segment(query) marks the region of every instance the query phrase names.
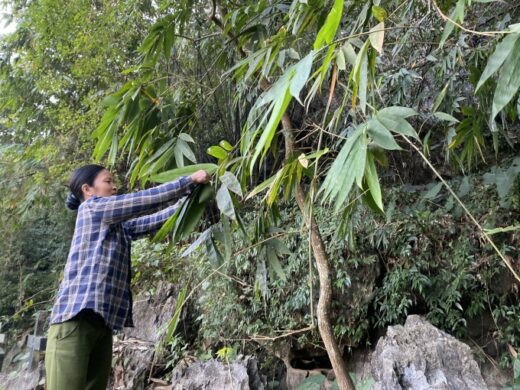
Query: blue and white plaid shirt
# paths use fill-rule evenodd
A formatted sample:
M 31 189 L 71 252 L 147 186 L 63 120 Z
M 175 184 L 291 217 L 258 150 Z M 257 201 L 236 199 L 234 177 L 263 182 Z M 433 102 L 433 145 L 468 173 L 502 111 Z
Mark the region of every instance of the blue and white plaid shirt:
M 177 205 L 167 207 L 169 202 L 178 200 L 192 191 L 196 184 L 188 177 L 182 177 L 175 181 L 145 190 L 129 194 L 104 197 L 93 197 L 82 203 L 79 208 L 72 242 L 64 274 L 51 315 L 51 324 L 60 323 L 70 319 L 84 309 L 92 309 L 103 317 L 107 326 L 114 330 L 120 330 L 125 326 L 133 326 L 132 317 L 132 300 L 130 288 L 130 253 L 131 241 L 158 230 L 167 219 L 175 212 Z M 139 216 L 156 210 L 161 207 L 167 208 L 150 215 Z

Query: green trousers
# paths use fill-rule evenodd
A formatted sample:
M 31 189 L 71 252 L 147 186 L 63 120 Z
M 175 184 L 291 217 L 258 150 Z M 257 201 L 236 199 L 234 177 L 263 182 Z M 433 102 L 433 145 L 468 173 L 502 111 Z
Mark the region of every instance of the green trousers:
M 82 311 L 79 315 L 68 321 L 58 324 L 51 325 L 49 330 L 45 357 L 46 377 L 46 390 L 106 390 L 111 369 L 112 349 L 112 330 L 107 327 L 101 317 L 91 311 Z

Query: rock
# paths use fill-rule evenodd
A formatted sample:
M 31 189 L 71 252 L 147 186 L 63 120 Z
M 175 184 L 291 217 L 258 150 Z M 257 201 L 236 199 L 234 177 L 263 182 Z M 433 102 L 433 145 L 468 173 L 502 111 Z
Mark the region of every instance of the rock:
M 160 282 L 157 287 L 153 297 L 146 293 L 139 294 L 134 298 L 133 309 L 133 314 L 134 328 L 125 328 L 124 333 L 125 337 L 146 341 L 153 343 L 157 342 L 164 334 L 165 328 L 173 316 L 175 310 L 179 288 L 167 282 Z
M 33 362 L 32 367 L 30 363 L 31 357 L 31 350 L 27 346 L 25 341 L 35 330 L 30 330 L 21 334 L 16 342 L 11 345 L 5 356 L 4 362 L 0 376 L 0 389 L 17 389 L 21 390 L 36 389 L 43 389 L 44 379 L 45 374 L 43 358 L 43 353 L 34 350 L 32 358 Z
M 379 340 L 371 360 L 371 373 L 375 382 L 372 386 L 372 390 L 428 389 L 433 390 L 473 390 L 488 389 L 482 377 L 479 367 L 474 359 L 470 348 L 453 337 L 441 331 L 420 317 L 413 315 L 408 317 L 404 326 L 392 326 L 388 328 L 387 335 Z
M 0 389 L 34 390 L 39 390 L 44 388 L 44 363 L 40 362 L 37 367 L 31 370 L 26 367 L 21 368 L 19 371 L 12 371 L 8 374 L 0 374 Z
M 218 390 L 225 389 L 248 390 L 263 390 L 267 379 L 259 374 L 256 359 L 248 357 L 238 359 L 230 364 L 226 364 L 214 359 L 205 362 L 199 361 L 188 365 L 184 364 L 180 364 L 172 371 L 172 390 Z
M 136 296 L 134 300 L 133 311 L 134 328 L 126 328 L 121 335 L 114 339 L 114 352 L 111 385 L 113 389 L 145 389 L 150 375 L 153 371 L 153 365 L 161 362 L 162 356 L 157 355 L 156 345 L 160 344 L 166 335 L 164 331 L 174 314 L 179 289 L 170 283 L 160 282 L 153 296 L 144 293 Z
M 154 359 L 154 355 L 155 349 L 153 344 L 133 338 L 122 340 L 114 339 L 114 352 L 112 375 L 112 381 L 111 388 L 115 390 L 134 389 L 145 389 Z

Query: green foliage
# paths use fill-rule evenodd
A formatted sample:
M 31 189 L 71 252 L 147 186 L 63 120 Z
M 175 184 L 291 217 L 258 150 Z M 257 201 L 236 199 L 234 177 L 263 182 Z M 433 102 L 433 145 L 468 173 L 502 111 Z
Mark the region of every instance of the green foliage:
M 0 244 L 0 270 L 3 276 L 0 282 L 0 316 L 5 326 L 14 331 L 27 327 L 32 321 L 31 315 L 37 310 L 46 310 L 50 308 L 66 260 L 75 217 L 64 208 L 65 186 L 71 171 L 79 165 L 90 160 L 93 147 L 89 137 L 99 118 L 104 94 L 117 87 L 114 83 L 121 83 L 126 78 L 119 73 L 134 63 L 135 51 L 141 39 L 150 11 L 129 1 L 119 3 L 45 0 L 31 3 L 10 1 L 16 17 L 16 32 L 2 37 L 0 44 L 0 83 L 3 87 L 0 102 L 0 196 L 0 232 L 3 238 Z
M 520 387 L 520 357 L 518 354 L 513 360 L 513 378 L 512 382 L 505 387 L 504 390 L 514 390 Z
M 518 40 L 520 33 L 516 30 L 520 29 L 520 25 L 511 26 L 511 33 L 506 36 L 497 46 L 494 53 L 490 57 L 482 75 L 477 85 L 476 90 L 485 83 L 488 78 L 501 69 L 494 94 L 490 121 L 492 130 L 496 131 L 495 118 L 515 96 L 520 88 L 520 54 L 520 44 Z
M 488 312 L 490 307 L 497 308 L 492 314 L 498 326 L 496 334 L 498 344 L 503 347 L 508 343 L 517 344 L 519 330 L 513 307 L 517 299 L 517 293 L 507 287 L 495 290 L 496 280 L 505 276 L 498 258 L 488 249 L 482 247 L 474 228 L 461 223 L 463 215 L 443 192 L 439 190 L 425 198 L 420 189 L 405 188 L 389 191 L 389 204 L 386 217 L 370 218 L 364 210 L 358 208 L 353 217 L 353 244 L 338 235 L 337 223 L 330 210 L 320 208 L 316 210 L 320 229 L 325 240 L 333 268 L 334 302 L 333 306 L 334 330 L 340 342 L 350 346 L 360 345 L 369 341 L 372 329 L 403 322 L 410 313 L 422 314 L 435 325 L 462 338 L 467 335 L 468 323 Z M 278 239 L 290 250 L 278 260 L 286 277 L 282 278 L 273 273 L 267 273 L 260 256 L 263 251 L 253 247 L 247 252 L 233 256 L 218 269 L 224 275 L 204 284 L 198 298 L 201 339 L 215 341 L 279 335 L 279 330 L 304 328 L 310 321 L 310 297 L 307 282 L 309 277 L 307 239 L 300 234 L 301 219 L 291 207 L 280 210 L 279 223 L 285 227 Z M 471 210 L 478 215 L 492 209 L 493 215 L 487 217 L 486 225 L 513 223 L 510 212 L 501 208 L 492 187 L 484 184 L 481 177 L 472 177 L 471 192 L 461 193 Z M 518 234 L 505 231 L 497 239 L 504 253 L 513 253 Z M 315 333 L 292 336 L 294 342 L 301 347 L 314 341 Z M 235 251 L 245 245 L 240 243 L 241 232 L 233 238 Z M 314 288 L 316 288 L 315 269 L 311 272 Z M 210 271 L 203 268 L 201 272 L 205 275 Z M 259 215 L 247 216 L 259 219 Z M 450 184 L 457 188 L 455 181 Z
M 0 233 L 2 237 L 0 244 L 0 271 L 3 276 L 0 282 L 0 320 L 6 329 L 14 330 L 18 327 L 28 326 L 32 321 L 32 315 L 35 311 L 47 309 L 57 286 L 57 279 L 66 258 L 73 221 L 65 210 L 61 198 L 63 192 L 58 183 L 52 181 L 53 170 L 42 162 L 31 158 L 16 147 L 0 149 L 2 168 L 0 172 L 0 195 L 2 199 L 0 210 Z
M 468 321 L 489 311 L 496 322 L 496 343 L 518 345 L 517 290 L 498 291 L 497 286 L 510 283 L 493 253 L 479 241 L 480 233 L 468 225 L 459 206 L 439 185 L 417 186 L 431 181 L 422 164 L 401 140 L 405 135 L 421 146 L 436 167 L 450 178 L 466 169 L 487 174 L 452 182 L 507 256 L 513 256 L 518 243 L 516 212 L 520 204 L 516 157 L 519 123 L 519 58 L 518 21 L 520 9 L 502 2 L 438 1 L 440 8 L 458 24 L 508 30 L 506 35 L 475 36 L 449 22 L 442 29 L 439 14 L 422 1 L 397 2 L 323 1 L 220 1 L 212 9 L 207 2 L 190 0 L 147 2 L 92 2 L 47 0 L 29 3 L 12 1 L 21 20 L 17 32 L 1 41 L 0 78 L 3 94 L 0 100 L 0 140 L 12 155 L 2 167 L 2 233 L 5 238 L 0 249 L 4 274 L 0 314 L 7 317 L 26 309 L 28 314 L 39 302 L 31 297 L 39 285 L 56 283 L 68 244 L 73 220 L 62 211 L 62 188 L 71 169 L 94 155 L 125 175 L 125 187 L 167 181 L 201 168 L 212 171 L 212 184 L 186 200 L 157 236 L 181 247 L 146 242 L 136 245 L 133 261 L 135 286 L 150 287 L 148 281 L 161 276 L 187 287 L 201 283 L 197 294 L 199 337 L 218 347 L 234 345 L 229 339 L 279 334 L 311 324 L 317 286 L 316 270 L 309 263 L 309 243 L 302 216 L 295 212 L 293 196 L 299 185 L 307 195 L 306 206 L 318 220 L 333 272 L 333 320 L 335 333 L 344 347 L 368 343 L 375 328 L 403 321 L 409 312 L 421 313 L 443 329 L 464 337 Z M 294 345 L 319 344 L 317 330 L 294 336 Z M 183 356 L 182 338 L 172 332 L 170 340 L 172 355 Z M 191 235 L 200 219 L 205 230 L 198 237 Z M 35 237 L 47 244 L 34 248 Z M 294 141 L 292 156 L 285 148 Z M 289 118 L 293 128 L 286 139 Z M 188 248 L 184 240 L 197 238 Z
M 376 114 L 368 121 L 358 126 L 345 143 L 327 174 L 322 187 L 324 193 L 323 201 L 334 200 L 336 212 L 343 207 L 355 182 L 362 191 L 368 187 L 368 191 L 377 207 L 381 212 L 383 208 L 381 191 L 375 166 L 375 162 L 378 158 L 378 149 L 368 149 L 370 138 L 376 147 L 388 150 L 400 149 L 390 132 L 416 137 L 416 132 L 405 119 L 416 114 L 414 110 L 403 107 L 387 107 Z M 343 174 L 347 171 L 351 174 Z
M 223 360 L 227 363 L 235 359 L 237 354 L 237 352 L 233 347 L 229 347 L 227 346 L 220 349 L 216 352 L 216 354 L 218 358 Z

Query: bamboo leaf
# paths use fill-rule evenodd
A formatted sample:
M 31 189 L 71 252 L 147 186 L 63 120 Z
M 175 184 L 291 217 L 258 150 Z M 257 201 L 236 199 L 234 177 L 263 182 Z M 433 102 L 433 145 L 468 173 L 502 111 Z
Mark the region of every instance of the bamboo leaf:
M 230 172 L 226 171 L 221 177 L 220 175 L 220 179 L 223 185 L 225 185 L 228 189 L 241 197 L 243 197 L 243 195 L 240 183 L 236 177 L 235 175 L 234 175 Z
M 169 232 L 171 232 L 177 222 L 178 218 L 185 208 L 187 204 L 187 200 L 184 200 L 181 206 L 177 209 L 173 215 L 169 217 L 166 221 L 161 227 L 159 231 L 157 232 L 153 238 L 153 242 L 158 242 L 164 239 Z
M 401 150 L 401 148 L 396 142 L 393 136 L 389 130 L 382 124 L 377 119 L 373 118 L 367 122 L 367 126 L 368 133 L 374 142 L 379 146 L 385 149 L 390 150 Z
M 407 121 L 403 119 L 399 119 L 395 120 L 384 116 L 377 116 L 378 119 L 386 128 L 395 133 L 406 135 L 414 138 L 419 139 L 418 135 L 414 129 Z
M 224 140 L 223 140 L 219 142 L 219 146 L 226 150 L 228 152 L 230 152 L 233 148 L 233 147 L 228 141 Z
M 165 150 L 159 158 L 154 161 L 152 160 L 148 160 L 154 162 L 149 163 L 145 163 L 139 171 L 139 175 L 141 178 L 146 177 L 156 172 L 165 166 L 171 158 L 175 150 L 175 146 L 170 146 L 169 149 Z
M 499 228 L 489 229 L 485 229 L 486 233 L 489 235 L 493 235 L 499 233 L 504 233 L 513 231 L 520 230 L 520 225 L 513 225 L 511 226 L 503 227 Z
M 178 138 L 183 140 L 187 142 L 195 143 L 195 141 L 189 134 L 183 133 L 179 133 Z
M 187 159 L 194 163 L 196 163 L 196 159 L 195 155 L 191 149 L 187 142 L 179 137 L 179 139 L 177 142 L 176 146 Z
M 352 178 L 353 183 L 353 175 L 348 174 L 345 171 L 345 167 L 347 160 L 354 145 L 362 133 L 363 129 L 360 125 L 349 138 L 348 137 L 338 155 L 331 166 L 319 192 L 323 191 L 323 200 L 334 199 L 340 191 L 349 191 L 352 184 L 348 185 L 348 177 Z
M 220 211 L 225 215 L 231 219 L 236 221 L 236 216 L 234 207 L 232 199 L 228 189 L 225 185 L 222 185 L 217 192 L 216 197 L 217 205 Z
M 221 160 L 226 158 L 228 154 L 228 152 L 221 147 L 219 146 L 215 145 L 210 147 L 207 149 L 207 154 Z
M 351 167 L 352 165 L 351 173 L 355 176 L 358 187 L 362 188 L 362 180 L 364 176 L 365 166 L 366 165 L 367 147 L 366 137 L 363 133 L 363 135 L 359 137 L 358 141 L 353 148 L 352 152 L 352 156 Z
M 366 124 L 359 125 L 352 137 L 347 142 L 333 164 L 329 171 L 320 191 L 324 191 L 324 196 L 322 200 L 335 199 L 335 211 L 338 211 L 343 205 L 348 196 L 355 181 L 361 188 L 366 162 L 367 147 Z M 346 157 L 340 155 L 347 149 Z
M 369 39 L 372 46 L 379 54 L 382 54 L 383 50 L 384 32 L 384 28 L 385 26 L 383 21 L 380 22 L 380 23 L 375 26 L 370 30 Z
M 113 121 L 112 124 L 107 128 L 105 132 L 100 138 L 97 143 L 93 153 L 95 160 L 100 161 L 103 156 L 111 145 L 112 139 L 114 135 L 115 126 Z
M 198 224 L 204 213 L 207 203 L 214 193 L 211 185 L 207 184 L 201 187 L 198 187 L 190 197 L 184 213 L 181 213 L 174 229 L 174 241 L 179 241 L 189 236 L 194 230 Z
M 327 17 L 325 22 L 318 33 L 313 46 L 314 50 L 318 50 L 326 44 L 331 44 L 338 28 L 340 23 L 343 11 L 343 6 L 344 0 L 335 0 L 332 8 L 330 12 Z
M 187 287 L 183 287 L 179 294 L 177 298 L 176 306 L 174 314 L 167 327 L 166 342 L 171 343 L 173 340 L 173 336 L 178 324 L 181 312 L 184 305 L 187 291 Z
M 378 208 L 383 211 L 384 207 L 383 206 L 381 190 L 378 177 L 376 168 L 374 158 L 371 153 L 367 153 L 367 162 L 365 170 L 365 175 L 367 184 L 373 199 Z
M 283 172 L 284 168 L 282 168 L 274 175 L 257 186 L 247 195 L 246 200 L 250 199 L 259 193 L 265 190 L 270 187 L 280 172 Z
M 355 65 L 357 56 L 355 51 L 352 45 L 347 41 L 342 47 L 341 50 L 342 51 L 347 62 L 353 66 Z
M 460 121 L 454 117 L 453 116 L 443 112 L 434 112 L 433 115 L 437 118 L 441 120 L 450 122 L 454 123 L 458 123 Z
M 520 87 L 520 41 L 517 41 L 510 56 L 506 60 L 502 68 L 497 82 L 497 86 L 494 95 L 492 106 L 491 120 L 492 126 L 492 130 L 495 130 L 494 123 L 494 119 L 497 115 L 512 99 L 518 91 Z
M 359 106 L 364 115 L 366 111 L 367 92 L 368 82 L 368 57 L 365 51 L 365 55 L 362 58 L 362 60 L 359 72 L 358 84 Z
M 516 42 L 520 36 L 520 34 L 516 33 L 512 33 L 507 35 L 501 42 L 497 44 L 495 50 L 488 60 L 485 68 L 481 76 L 475 89 L 475 94 L 482 86 L 502 65 L 508 56 L 511 54 Z
M 368 64 L 367 51 L 370 43 L 368 39 L 363 45 L 358 54 L 356 58 L 356 61 L 353 67 L 350 78 L 353 82 L 352 105 L 354 108 L 357 102 L 358 94 L 363 93 L 365 97 L 365 103 L 366 101 L 366 87 L 367 81 L 366 77 L 363 79 L 364 85 L 360 86 L 362 80 L 361 75 L 363 72 L 366 76 L 368 73 Z M 364 93 L 359 91 L 364 88 L 365 88 Z
M 327 73 L 330 68 L 330 65 L 332 61 L 335 51 L 335 47 L 337 46 L 333 44 L 328 47 L 327 53 L 323 62 L 319 69 L 320 76 L 318 79 L 320 83 L 320 87 L 323 80 L 324 80 Z
M 456 22 L 463 22 L 464 17 L 465 5 L 465 0 L 458 0 L 458 1 L 450 17 L 450 19 Z M 452 33 L 455 26 L 453 22 L 448 21 L 445 26 L 439 45 L 442 48 L 447 39 Z
M 271 206 L 273 205 L 276 199 L 283 180 L 286 176 L 286 172 L 293 166 L 295 165 L 291 164 L 286 164 L 283 169 L 279 171 L 275 177 L 275 179 L 270 187 L 266 196 L 267 198 L 266 200 L 268 205 Z
M 380 22 L 383 22 L 387 17 L 388 15 L 386 10 L 382 7 L 375 5 L 371 8 L 372 15 Z
M 441 104 L 445 97 L 449 84 L 449 82 L 447 82 L 441 91 L 436 98 L 433 104 L 432 111 L 437 111 L 437 110 Z
M 417 114 L 415 110 L 409 108 L 397 106 L 392 106 L 379 111 L 375 118 L 389 130 L 393 132 L 409 136 L 418 139 L 418 135 L 413 128 L 404 118 L 406 118 Z
M 274 248 L 270 246 L 266 246 L 265 253 L 266 251 L 266 258 L 268 263 L 270 267 L 276 274 L 280 279 L 284 281 L 286 280 L 286 276 L 284 271 L 279 260 L 276 252 Z
M 291 255 L 292 251 L 280 240 L 275 238 L 268 240 L 268 244 L 274 248 L 276 252 L 279 256 L 287 255 Z
M 195 250 L 209 238 L 211 237 L 211 234 L 212 228 L 208 228 L 198 236 L 198 237 L 181 255 L 181 257 L 186 257 L 193 253 Z
M 342 49 L 341 49 L 337 51 L 336 56 L 336 64 L 338 68 L 338 69 L 343 71 L 346 70 L 346 65 L 345 56 Z
M 290 82 L 289 90 L 291 95 L 302 105 L 304 104 L 301 101 L 299 96 L 300 92 L 306 83 L 309 77 L 311 72 L 314 54 L 312 50 L 309 54 L 296 64 L 294 68 L 294 72 Z
M 213 174 L 218 169 L 217 165 L 208 163 L 206 164 L 197 164 L 171 170 L 166 171 L 152 176 L 151 181 L 159 183 L 164 183 L 172 181 L 182 176 L 190 175 L 195 172 L 199 170 L 206 170 L 209 174 Z
M 385 117 L 394 118 L 401 118 L 405 119 L 409 117 L 414 116 L 418 114 L 414 109 L 406 107 L 398 106 L 390 106 L 392 107 L 387 107 L 379 111 L 378 115 L 387 116 Z
M 270 146 L 278 125 L 291 100 L 291 96 L 287 86 L 283 94 L 280 94 L 277 98 L 275 103 L 268 123 L 255 147 L 254 153 L 251 159 L 250 168 L 252 173 L 256 161 L 261 152 L 263 158 Z

